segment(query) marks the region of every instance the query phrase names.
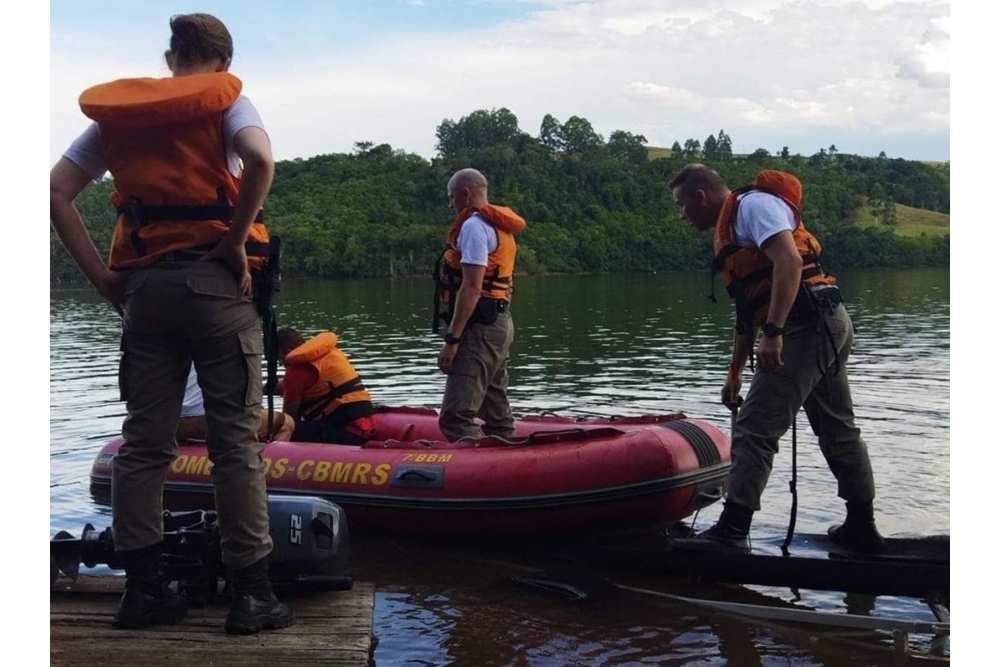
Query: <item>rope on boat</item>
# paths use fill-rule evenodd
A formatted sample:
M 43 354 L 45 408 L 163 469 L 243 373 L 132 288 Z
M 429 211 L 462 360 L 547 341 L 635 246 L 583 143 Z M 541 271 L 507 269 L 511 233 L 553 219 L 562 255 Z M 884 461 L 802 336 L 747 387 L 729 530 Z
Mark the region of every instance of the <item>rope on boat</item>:
M 798 410 L 792 419 L 792 475 L 789 486 L 792 497 L 789 524 L 785 539 L 781 546 L 782 555 L 788 556 L 789 552 L 788 548 L 792 541 L 796 522 L 797 508 L 797 431 L 796 427 Z

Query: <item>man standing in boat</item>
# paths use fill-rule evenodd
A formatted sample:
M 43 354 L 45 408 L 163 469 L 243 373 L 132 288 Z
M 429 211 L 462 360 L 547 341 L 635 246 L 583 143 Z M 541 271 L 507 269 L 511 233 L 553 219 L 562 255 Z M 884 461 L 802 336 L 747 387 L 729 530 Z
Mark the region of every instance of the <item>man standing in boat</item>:
M 771 170 L 760 172 L 753 183 L 732 193 L 718 173 L 703 164 L 689 164 L 668 182 L 682 217 L 699 231 L 714 229 L 714 270 L 719 272 L 736 307 L 736 329 L 728 376 L 721 393 L 722 402 L 732 410 L 739 409 L 732 437 L 732 461 L 724 510 L 715 525 L 686 542 L 685 546 L 714 546 L 747 551 L 750 524 L 770 474 L 779 439 L 786 433 L 799 409 L 804 407 L 825 459 L 838 482 L 838 495 L 847 502 L 846 522 L 829 530 L 831 540 L 854 550 L 878 553 L 885 546 L 874 520 L 875 483 L 867 448 L 856 425 L 846 366 L 853 341 L 853 326 L 833 277 L 819 266 L 820 243 L 803 225 L 799 209 L 803 186 L 792 174 Z M 758 330 L 763 334 L 755 349 L 757 366 L 745 402 L 740 396 L 743 369 L 749 359 L 753 370 L 753 352 Z
M 277 330 L 279 356 L 287 371 L 280 384 L 283 397 L 283 412 L 291 415 L 295 424 L 291 437 L 293 441 L 359 445 L 376 436 L 372 415 L 374 411 L 370 395 L 347 356 L 339 348 L 337 335 L 329 331 L 321 332 L 307 341 L 295 328 L 284 327 Z
M 437 360 L 439 369 L 448 376 L 439 419 L 440 429 L 449 441 L 482 436 L 475 417 L 483 419 L 482 434 L 510 439 L 515 435 L 514 420 L 507 393 L 509 351 L 515 334 L 510 308 L 516 249 L 514 235 L 526 227 L 526 221 L 510 208 L 489 204 L 487 179 L 478 170 L 467 168 L 454 173 L 448 183 L 449 204 L 457 215 L 449 231 L 443 259 L 443 273 L 438 282 L 438 298 L 448 306 L 448 330 Z

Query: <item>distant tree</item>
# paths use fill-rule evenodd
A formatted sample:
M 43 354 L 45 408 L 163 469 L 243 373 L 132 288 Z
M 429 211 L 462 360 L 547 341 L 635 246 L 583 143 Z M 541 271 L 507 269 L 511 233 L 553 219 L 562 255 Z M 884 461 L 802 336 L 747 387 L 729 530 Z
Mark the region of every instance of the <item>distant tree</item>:
M 563 134 L 562 126 L 558 120 L 550 114 L 546 114 L 543 118 L 540 129 L 539 138 L 539 143 L 547 150 L 552 153 L 557 153 L 565 150 L 565 140 Z
M 436 134 L 438 141 L 436 148 L 441 155 L 447 157 L 453 157 L 460 151 L 464 143 L 461 128 L 456 122 L 446 118 L 438 127 Z
M 891 227 L 896 224 L 896 205 L 893 199 L 880 183 L 876 182 L 872 188 L 869 197 L 869 206 L 874 217 L 879 224 Z
M 770 152 L 763 148 L 757 148 L 748 158 L 752 160 L 758 162 L 765 160 L 770 156 Z
M 893 227 L 897 224 L 896 207 L 895 202 L 888 198 L 883 205 L 881 223 L 887 226 Z
M 719 155 L 718 159 L 723 162 L 729 162 L 733 160 L 732 143 L 730 137 L 721 128 L 718 134 L 718 151 Z
M 782 148 L 780 152 L 780 156 L 782 160 L 788 160 L 790 156 L 789 150 L 787 146 L 782 147 Z
M 364 153 L 358 154 L 367 159 L 376 161 L 385 160 L 392 158 L 394 154 L 394 150 L 390 144 L 384 143 L 369 147 Z
M 717 161 L 720 159 L 717 140 L 714 136 L 710 134 L 705 141 L 702 148 L 704 159 L 708 161 Z
M 683 153 L 686 158 L 697 158 L 701 156 L 701 145 L 698 140 L 689 138 L 685 142 L 683 150 Z
M 647 139 L 642 135 L 636 135 L 626 131 L 616 130 L 609 137 L 607 144 L 610 153 L 615 157 L 622 160 L 639 164 L 646 162 L 648 158 L 648 153 L 646 147 Z
M 488 110 L 477 110 L 455 122 L 447 119 L 438 126 L 436 135 L 438 139 L 437 148 L 442 157 L 455 157 L 464 152 L 484 149 L 513 140 L 523 134 L 518 125 L 518 119 L 508 108 Z
M 825 162 L 827 159 L 827 152 L 825 148 L 821 148 L 818 152 L 810 156 L 810 164 L 818 166 Z
M 679 142 L 675 140 L 675 141 L 672 145 L 670 150 L 673 155 L 680 155 L 683 151 L 682 147 Z
M 373 147 L 374 143 L 370 141 L 364 141 L 360 142 L 355 142 L 355 152 L 358 154 L 363 155 Z
M 565 141 L 565 150 L 570 153 L 580 154 L 589 152 L 595 148 L 604 145 L 603 137 L 596 133 L 588 119 L 573 115 L 562 125 L 562 134 Z

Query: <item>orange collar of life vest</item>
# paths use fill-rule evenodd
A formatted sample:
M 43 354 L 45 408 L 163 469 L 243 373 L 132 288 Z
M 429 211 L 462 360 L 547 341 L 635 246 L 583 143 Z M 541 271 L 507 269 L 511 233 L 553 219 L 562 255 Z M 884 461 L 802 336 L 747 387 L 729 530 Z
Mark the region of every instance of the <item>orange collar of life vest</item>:
M 337 334 L 327 331 L 319 334 L 297 347 L 286 355 L 284 364 L 289 365 L 308 363 L 316 360 L 331 352 L 336 346 L 338 341 Z
M 80 94 L 79 103 L 84 114 L 99 124 L 130 127 L 155 126 L 193 120 L 224 111 L 238 99 L 243 83 L 228 71 L 163 78 L 127 78 L 96 85 L 87 89 Z
M 479 213 L 487 222 L 499 230 L 514 234 L 521 232 L 526 228 L 526 220 L 508 207 L 488 204 L 478 207 L 465 207 L 459 212 L 451 226 L 448 238 L 453 244 L 463 223 L 475 213 Z

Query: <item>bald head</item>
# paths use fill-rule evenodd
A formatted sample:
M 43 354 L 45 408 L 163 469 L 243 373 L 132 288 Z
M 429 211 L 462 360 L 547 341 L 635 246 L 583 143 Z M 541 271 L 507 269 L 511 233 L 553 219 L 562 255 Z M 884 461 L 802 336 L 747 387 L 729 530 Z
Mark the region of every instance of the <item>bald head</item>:
M 465 168 L 454 173 L 448 183 L 449 202 L 454 209 L 459 212 L 468 207 L 480 207 L 487 203 L 487 193 L 488 187 L 486 178 L 482 173 L 473 168 Z
M 474 168 L 465 168 L 454 173 L 449 181 L 448 185 L 449 189 L 463 187 L 485 191 L 487 190 L 487 181 L 484 175 Z

